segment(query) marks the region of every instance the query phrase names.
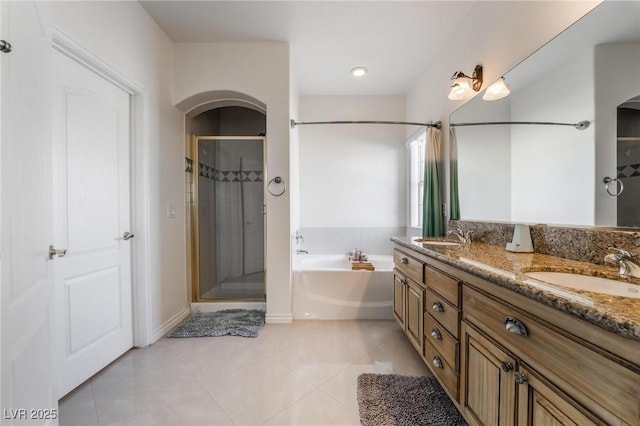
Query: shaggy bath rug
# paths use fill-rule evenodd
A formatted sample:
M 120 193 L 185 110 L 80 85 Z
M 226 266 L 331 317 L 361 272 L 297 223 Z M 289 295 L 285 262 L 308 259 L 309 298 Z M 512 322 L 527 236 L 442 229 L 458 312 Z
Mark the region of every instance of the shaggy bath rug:
M 219 311 L 203 313 L 195 312 L 183 323 L 170 332 L 166 337 L 208 337 L 230 335 L 248 337 L 257 337 L 264 324 L 265 318 L 265 311 L 261 310 L 253 310 L 231 309 Z
M 414 377 L 389 374 L 363 374 L 358 377 L 357 396 L 361 422 L 363 426 L 463 426 L 468 425 L 440 385 L 435 377 Z

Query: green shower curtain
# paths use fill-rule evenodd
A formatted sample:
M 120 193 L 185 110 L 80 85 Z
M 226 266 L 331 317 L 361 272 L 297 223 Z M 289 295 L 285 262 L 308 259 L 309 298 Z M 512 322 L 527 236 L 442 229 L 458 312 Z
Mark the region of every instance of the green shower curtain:
M 460 210 L 458 186 L 458 160 L 457 137 L 454 127 L 450 127 L 450 137 L 449 141 L 450 145 L 450 220 L 460 220 Z
M 441 130 L 434 127 L 431 127 L 428 135 L 425 164 L 424 192 L 423 201 L 423 220 L 422 237 L 435 237 L 443 235 L 443 220 L 441 206 L 440 184 L 439 182 L 440 176 Z

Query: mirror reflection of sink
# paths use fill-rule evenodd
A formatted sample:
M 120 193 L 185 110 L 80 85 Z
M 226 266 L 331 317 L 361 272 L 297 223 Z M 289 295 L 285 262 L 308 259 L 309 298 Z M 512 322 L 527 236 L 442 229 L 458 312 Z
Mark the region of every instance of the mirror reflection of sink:
M 415 241 L 423 244 L 437 246 L 460 246 L 461 244 L 457 242 L 453 241 L 443 240 L 429 239 L 423 238 L 419 238 L 415 240 Z
M 634 298 L 640 298 L 640 285 L 636 285 L 621 281 L 601 277 L 584 275 L 572 273 L 545 271 L 525 272 L 528 277 L 541 281 L 564 287 L 604 294 Z

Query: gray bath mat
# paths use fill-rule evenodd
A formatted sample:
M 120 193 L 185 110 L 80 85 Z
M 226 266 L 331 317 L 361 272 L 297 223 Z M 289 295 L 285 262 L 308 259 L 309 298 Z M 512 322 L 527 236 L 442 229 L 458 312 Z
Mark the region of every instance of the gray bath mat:
M 389 374 L 363 374 L 358 377 L 357 394 L 361 423 L 364 426 L 467 426 L 467 423 L 442 388 L 435 377 L 414 377 Z
M 183 323 L 170 332 L 166 337 L 208 337 L 230 335 L 248 337 L 257 337 L 264 324 L 265 318 L 265 311 L 261 310 L 253 310 L 232 309 L 220 311 L 203 313 L 198 312 L 194 313 Z

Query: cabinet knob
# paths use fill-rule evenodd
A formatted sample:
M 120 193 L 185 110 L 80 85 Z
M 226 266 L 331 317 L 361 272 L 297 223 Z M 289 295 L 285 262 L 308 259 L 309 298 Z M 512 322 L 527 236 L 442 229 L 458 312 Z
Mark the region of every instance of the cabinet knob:
M 440 331 L 437 329 L 432 329 L 431 335 L 434 339 L 438 340 L 442 340 L 442 337 Z
M 402 265 L 403 264 L 407 264 L 409 263 L 409 259 L 407 257 L 403 257 L 401 260 Z
M 407 285 L 408 284 L 408 280 L 404 278 L 400 280 L 402 281 L 400 282 L 404 285 Z
M 437 356 L 434 356 L 432 362 L 435 367 L 441 369 L 443 368 L 443 364 L 441 358 Z
M 432 309 L 437 312 L 444 312 L 444 308 L 442 304 L 439 302 L 434 302 L 432 306 Z
M 519 385 L 523 384 L 528 380 L 527 376 L 519 372 L 516 372 L 515 375 L 515 382 Z
M 505 328 L 508 332 L 524 336 L 528 336 L 528 332 L 526 328 L 523 323 L 516 319 L 512 317 L 505 317 Z
M 504 361 L 501 363 L 501 367 L 504 372 L 509 372 L 513 370 L 513 366 L 510 362 L 506 361 Z

